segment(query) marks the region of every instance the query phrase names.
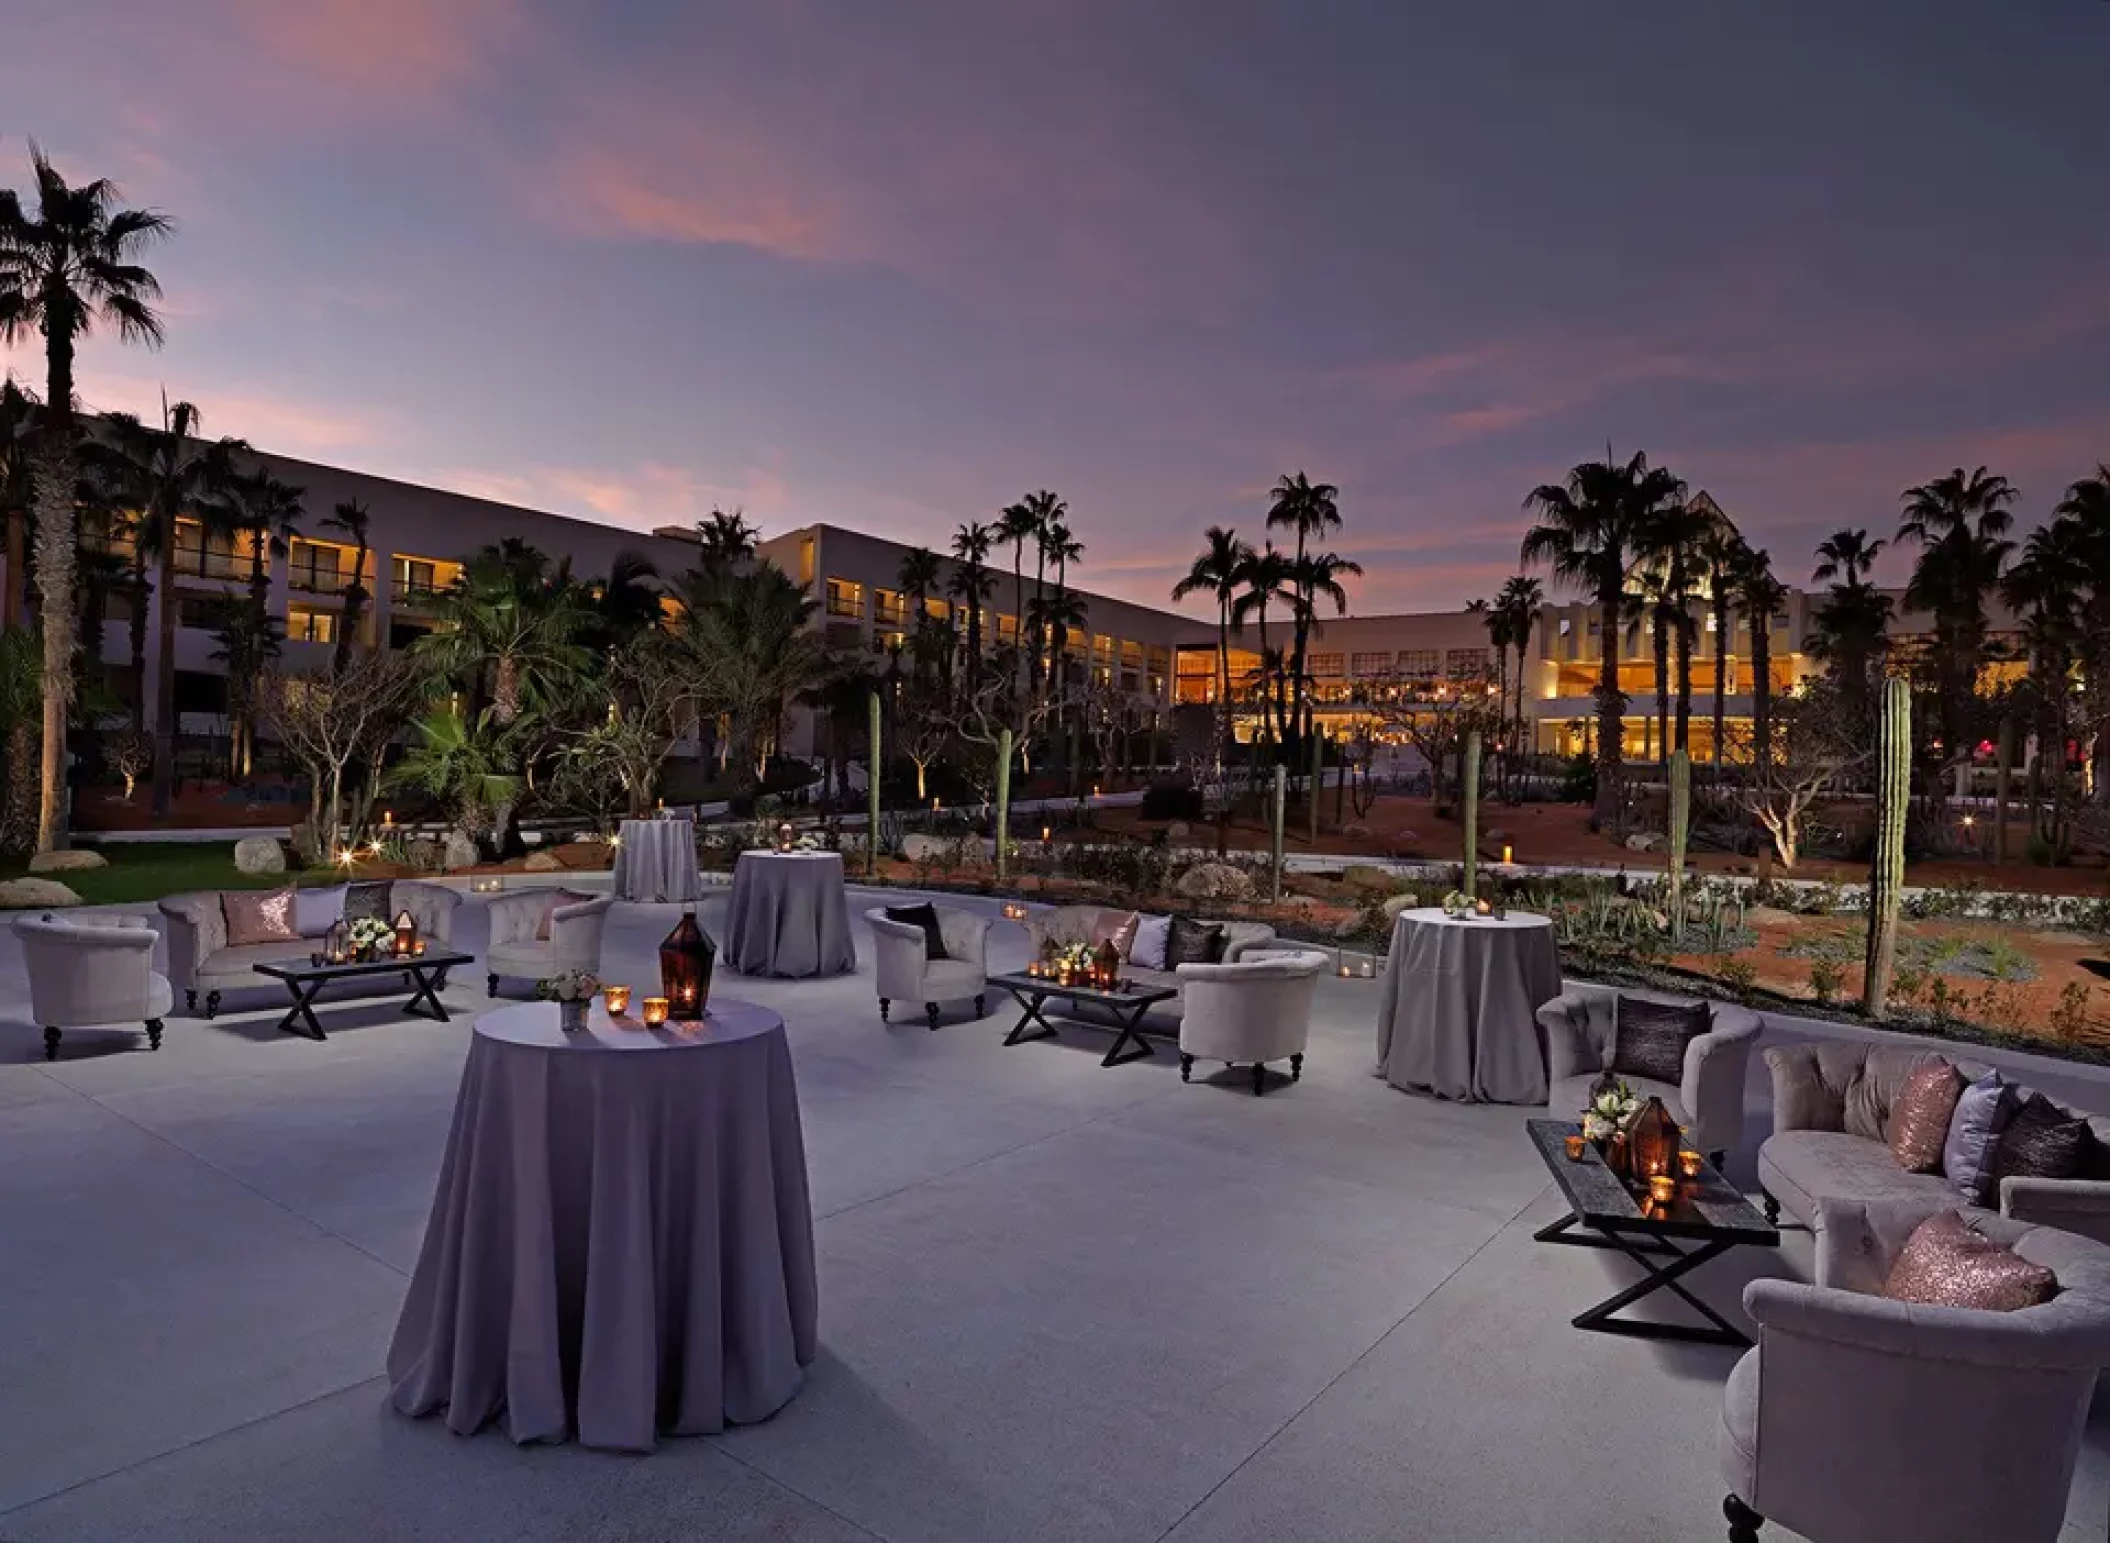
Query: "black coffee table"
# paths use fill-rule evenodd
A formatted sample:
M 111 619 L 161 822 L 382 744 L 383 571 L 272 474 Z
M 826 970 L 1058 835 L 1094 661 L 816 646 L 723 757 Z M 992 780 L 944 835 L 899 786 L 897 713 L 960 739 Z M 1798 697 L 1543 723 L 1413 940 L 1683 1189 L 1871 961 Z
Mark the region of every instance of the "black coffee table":
M 415 985 L 414 993 L 402 1010 L 407 1014 L 445 1023 L 451 1019 L 438 995 L 448 969 L 473 964 L 473 956 L 458 952 L 428 953 L 422 955 L 381 957 L 371 961 L 316 964 L 304 960 L 254 965 L 256 973 L 283 980 L 292 995 L 294 1004 L 277 1026 L 280 1030 L 321 1042 L 326 1036 L 311 1007 L 323 987 L 337 981 L 393 974 L 403 975 Z
M 1664 1208 L 1650 1206 L 1646 1215 L 1635 1192 L 1608 1168 L 1592 1145 L 1579 1161 L 1567 1158 L 1564 1138 L 1581 1133 L 1576 1122 L 1536 1119 L 1526 1122 L 1529 1135 L 1573 1212 L 1533 1234 L 1540 1242 L 1619 1249 L 1643 1269 L 1645 1278 L 1574 1318 L 1575 1328 L 1612 1334 L 1749 1348 L 1749 1338 L 1679 1284 L 1681 1277 L 1738 1245 L 1777 1246 L 1780 1232 L 1708 1162 L 1695 1179 L 1678 1178 L 1678 1197 Z M 1620 1310 L 1660 1290 L 1668 1290 L 1707 1320 L 1710 1327 L 1668 1324 L 1616 1317 Z
M 1057 1010 L 1065 1017 L 1093 1022 L 1086 1009 L 1105 1013 L 1108 1021 L 1100 1025 L 1119 1030 L 1113 1045 L 1102 1060 L 1102 1066 L 1112 1066 L 1155 1054 L 1140 1032 L 1141 1021 L 1150 1007 L 1178 997 L 1178 988 L 1129 982 L 1111 991 L 1078 984 L 1065 985 L 1052 978 L 1011 972 L 989 978 L 989 983 L 1009 993 L 1024 1008 L 1021 1018 L 1003 1043 L 1008 1046 L 1053 1035 L 1057 1031 L 1042 1009 L 1050 1001 L 1062 1004 Z M 1037 1023 L 1039 1032 L 1027 1032 Z M 1134 1046 L 1124 1055 L 1124 1045 Z

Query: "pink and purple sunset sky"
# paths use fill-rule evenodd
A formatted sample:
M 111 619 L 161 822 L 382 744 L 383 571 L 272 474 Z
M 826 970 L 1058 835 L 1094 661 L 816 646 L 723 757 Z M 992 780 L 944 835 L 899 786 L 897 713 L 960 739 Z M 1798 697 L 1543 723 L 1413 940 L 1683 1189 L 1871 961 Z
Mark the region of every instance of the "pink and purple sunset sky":
M 1820 536 L 1845 523 L 1891 534 L 1899 489 L 1958 465 L 1990 464 L 2020 485 L 2026 524 L 2110 452 L 2110 124 L 2103 111 L 2110 5 L 2076 0 L 1782 0 L 1732 7 L 1667 0 L 1302 0 L 632 0 L 590 7 L 521 0 L 13 0 L 0 67 L 0 177 L 23 187 L 31 135 L 73 176 L 105 174 L 182 225 L 153 261 L 167 288 L 168 347 L 158 354 L 91 344 L 81 378 L 89 405 L 150 410 L 163 386 L 259 447 L 642 528 L 740 505 L 769 532 L 820 519 L 932 544 L 1043 485 L 1068 497 L 1089 586 L 1157 604 L 1211 522 L 1259 535 L 1270 483 L 1295 468 L 1340 485 L 1359 611 L 1456 606 L 1514 571 L 1523 494 L 1582 458 L 1640 447 L 1716 498 L 1795 582 Z

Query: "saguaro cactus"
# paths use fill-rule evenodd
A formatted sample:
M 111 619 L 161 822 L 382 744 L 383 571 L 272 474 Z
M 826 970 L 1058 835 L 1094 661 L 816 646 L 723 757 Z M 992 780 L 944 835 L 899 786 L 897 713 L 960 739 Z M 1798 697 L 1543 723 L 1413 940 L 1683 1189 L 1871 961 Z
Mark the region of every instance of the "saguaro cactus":
M 1685 917 L 1684 881 L 1690 828 L 1691 772 L 1689 755 L 1683 748 L 1673 752 L 1669 760 L 1668 908 L 1674 940 L 1682 936 Z
M 1871 868 L 1863 1007 L 1870 1018 L 1883 1017 L 1894 962 L 1903 876 L 1906 815 L 1910 792 L 1911 742 L 1909 683 L 1901 677 L 1886 681 L 1878 733 L 1877 827 Z
M 994 850 L 995 869 L 998 880 L 1003 881 L 1008 874 L 1009 838 L 1008 830 L 1010 803 L 1011 765 L 1014 742 L 1013 731 L 1007 727 L 999 732 L 997 750 Z
M 1270 802 L 1271 854 L 1271 899 L 1277 901 L 1281 899 L 1284 859 L 1284 839 L 1286 800 L 1286 768 L 1278 762 L 1273 769 Z
M 881 809 L 882 755 L 882 713 L 879 693 L 868 692 L 868 722 L 869 726 L 868 775 L 867 876 L 876 876 L 879 852 Z
M 1477 898 L 1478 824 L 1482 749 L 1480 733 L 1476 730 L 1468 733 L 1463 753 L 1462 776 L 1462 815 L 1464 839 L 1462 891 L 1467 898 Z

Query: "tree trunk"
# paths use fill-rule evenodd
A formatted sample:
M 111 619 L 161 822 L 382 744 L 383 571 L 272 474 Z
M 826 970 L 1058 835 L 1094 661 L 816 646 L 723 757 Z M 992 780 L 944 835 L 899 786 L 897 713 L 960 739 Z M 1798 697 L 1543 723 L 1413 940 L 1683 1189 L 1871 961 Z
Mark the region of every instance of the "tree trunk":
M 177 562 L 175 530 L 163 531 L 156 586 L 158 655 L 155 678 L 154 752 L 151 773 L 151 807 L 155 820 L 169 817 L 174 790 L 177 752 L 176 669 L 176 646 L 180 607 L 176 584 Z
M 135 735 L 144 737 L 146 733 L 146 710 L 148 686 L 145 674 L 145 650 L 147 626 L 147 608 L 150 596 L 150 582 L 148 578 L 144 551 L 137 546 L 136 539 L 132 568 L 132 601 L 128 627 L 128 637 L 131 671 L 132 728 Z
M 1717 573 L 1715 577 L 1713 612 L 1715 624 L 1715 683 L 1713 703 L 1712 733 L 1713 739 L 1711 756 L 1714 782 L 1720 782 L 1725 728 L 1725 698 L 1729 683 L 1724 673 L 1733 667 L 1729 646 L 1731 635 L 1729 627 L 1730 609 L 1723 584 L 1723 575 Z
M 1654 754 L 1658 760 L 1666 760 L 1668 753 L 1670 722 L 1670 641 L 1667 619 L 1659 612 L 1655 619 L 1652 631 L 1657 709 Z
M 0 628 L 11 632 L 26 627 L 27 559 L 26 515 L 23 509 L 10 507 L 5 513 L 5 536 L 6 590 L 0 601 Z
M 38 786 L 34 772 L 39 764 L 39 729 L 36 721 L 25 714 L 10 727 L 4 813 L 0 813 L 0 849 L 12 856 L 28 854 L 35 846 L 38 822 Z
M 1754 621 L 1752 651 L 1754 673 L 1753 692 L 1753 720 L 1754 758 L 1761 775 L 1771 764 L 1771 748 L 1770 615 L 1762 626 Z
M 37 566 L 41 601 L 43 714 L 40 765 L 40 802 L 36 851 L 55 851 L 68 843 L 69 791 L 66 782 L 67 727 L 75 690 L 73 659 L 77 545 L 77 521 L 74 497 L 74 462 L 70 413 L 60 414 L 54 401 L 39 446 L 34 471 L 37 518 Z M 70 401 L 70 371 L 64 384 Z
M 1689 730 L 1692 701 L 1693 630 L 1689 613 L 1681 613 L 1675 620 L 1675 637 L 1677 652 L 1676 712 L 1674 750 L 1689 752 Z
M 1594 811 L 1601 825 L 1611 825 L 1618 819 L 1623 751 L 1623 719 L 1625 703 L 1618 676 L 1618 633 L 1623 581 L 1623 571 L 1618 582 L 1601 587 L 1599 597 L 1601 638 L 1600 680 L 1597 709 L 1596 781 Z

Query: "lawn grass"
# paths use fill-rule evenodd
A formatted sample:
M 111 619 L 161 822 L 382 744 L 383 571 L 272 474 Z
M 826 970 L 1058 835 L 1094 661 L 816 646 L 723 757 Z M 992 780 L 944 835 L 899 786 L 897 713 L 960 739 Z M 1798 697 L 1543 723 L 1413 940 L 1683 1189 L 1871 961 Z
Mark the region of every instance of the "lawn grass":
M 92 848 L 109 860 L 106 868 L 62 872 L 46 875 L 72 889 L 89 905 L 150 902 L 177 893 L 201 890 L 272 888 L 289 883 L 327 883 L 335 876 L 324 872 L 309 876 L 293 874 L 247 875 L 235 870 L 232 839 L 206 842 L 109 842 Z M 23 863 L 0 864 L 0 878 L 26 877 L 28 870 Z

